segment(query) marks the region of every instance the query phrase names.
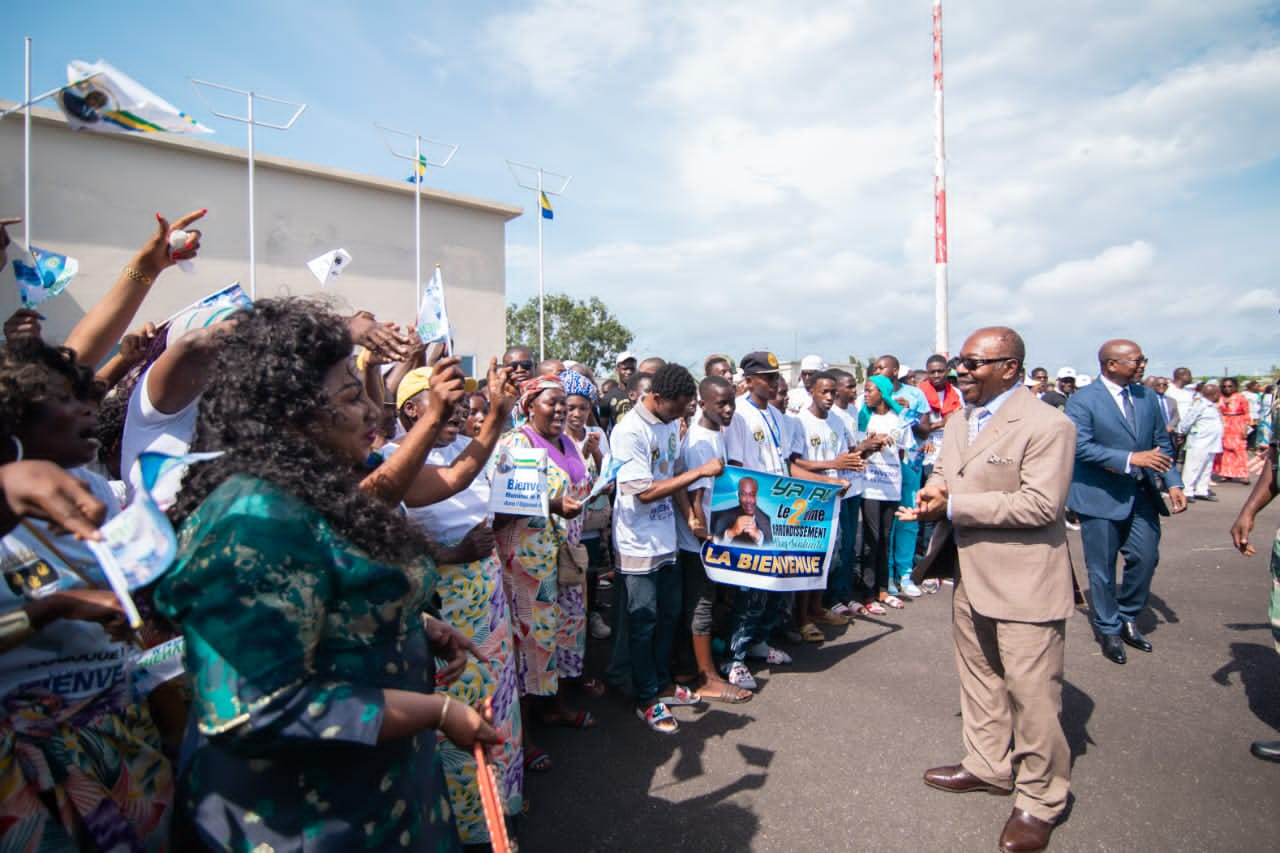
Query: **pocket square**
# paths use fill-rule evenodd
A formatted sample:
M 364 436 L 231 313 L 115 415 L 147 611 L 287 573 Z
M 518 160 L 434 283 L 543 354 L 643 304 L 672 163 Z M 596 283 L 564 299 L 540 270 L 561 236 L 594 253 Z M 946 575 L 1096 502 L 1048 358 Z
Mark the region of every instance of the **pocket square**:
M 1013 457 L 1006 457 L 995 455 L 991 455 L 987 461 L 990 464 L 999 464 L 1003 465 L 1012 464 L 1016 461 Z

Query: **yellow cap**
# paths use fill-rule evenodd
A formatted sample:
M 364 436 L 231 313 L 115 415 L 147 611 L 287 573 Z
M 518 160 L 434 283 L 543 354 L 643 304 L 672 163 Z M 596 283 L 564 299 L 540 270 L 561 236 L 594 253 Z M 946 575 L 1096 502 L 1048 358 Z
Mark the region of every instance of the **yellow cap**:
M 396 400 L 396 410 L 402 409 L 407 401 L 419 393 L 429 389 L 431 376 L 433 371 L 431 367 L 419 367 L 407 373 L 401 381 L 397 389 Z

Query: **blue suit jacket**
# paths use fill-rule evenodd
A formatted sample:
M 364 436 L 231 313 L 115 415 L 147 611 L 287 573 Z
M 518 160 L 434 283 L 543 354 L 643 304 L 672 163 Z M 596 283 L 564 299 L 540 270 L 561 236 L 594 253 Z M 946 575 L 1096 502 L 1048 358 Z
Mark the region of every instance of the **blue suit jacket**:
M 1150 489 L 1161 515 L 1169 514 L 1159 494 L 1160 488 L 1182 487 L 1182 481 L 1175 468 L 1161 475 L 1148 468 L 1133 468 L 1131 473 L 1124 473 L 1128 454 L 1157 448 L 1167 456 L 1174 457 L 1163 415 L 1151 390 L 1139 384 L 1129 385 L 1137 426 L 1136 433 L 1100 379 L 1070 395 L 1064 412 L 1077 426 L 1075 466 L 1067 506 L 1079 514 L 1115 520 L 1126 519 L 1132 514 L 1138 487 Z

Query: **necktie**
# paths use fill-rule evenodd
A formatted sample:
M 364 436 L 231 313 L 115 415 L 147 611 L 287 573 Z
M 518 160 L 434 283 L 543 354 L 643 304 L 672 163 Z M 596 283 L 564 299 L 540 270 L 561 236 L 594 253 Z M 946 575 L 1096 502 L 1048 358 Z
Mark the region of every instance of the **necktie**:
M 1130 391 L 1127 387 L 1122 390 L 1122 408 L 1125 416 L 1129 424 L 1136 434 L 1137 429 L 1136 416 L 1130 395 Z
M 968 445 L 972 445 L 975 441 L 981 427 L 982 419 L 986 417 L 989 413 L 985 407 L 979 406 L 972 411 L 968 423 Z

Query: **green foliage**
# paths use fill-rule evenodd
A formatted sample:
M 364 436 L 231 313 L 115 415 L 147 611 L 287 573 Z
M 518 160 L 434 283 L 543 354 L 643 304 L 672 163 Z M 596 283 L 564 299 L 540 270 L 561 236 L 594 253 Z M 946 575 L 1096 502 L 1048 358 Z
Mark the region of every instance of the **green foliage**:
M 547 294 L 544 303 L 546 353 L 541 357 L 574 360 L 590 367 L 599 374 L 612 368 L 615 355 L 629 347 L 634 335 L 614 317 L 600 299 L 592 297 L 588 300 L 575 300 L 564 294 Z M 538 300 L 534 297 L 520 307 L 510 304 L 506 308 L 507 346 L 528 346 L 537 355 L 539 337 Z

